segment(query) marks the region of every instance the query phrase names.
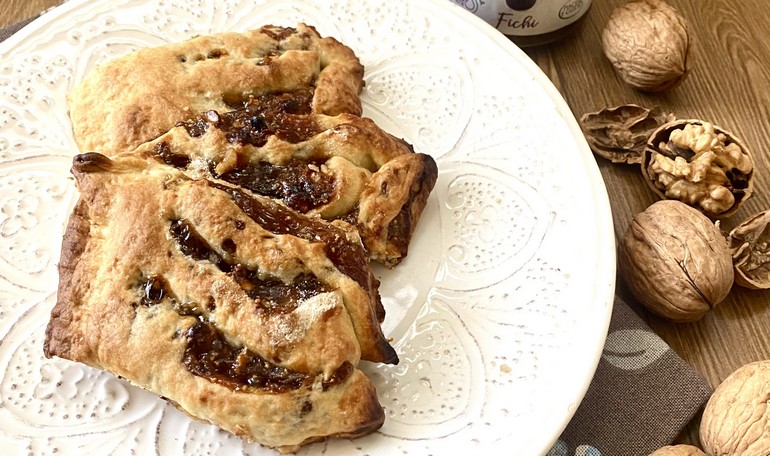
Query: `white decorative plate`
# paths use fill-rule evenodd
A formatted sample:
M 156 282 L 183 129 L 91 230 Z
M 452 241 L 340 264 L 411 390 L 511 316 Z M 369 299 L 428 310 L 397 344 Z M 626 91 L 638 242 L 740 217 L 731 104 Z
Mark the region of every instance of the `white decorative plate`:
M 381 290 L 389 314 L 384 325 L 401 357 L 399 366 L 364 366 L 375 382 L 387 415 L 381 431 L 355 441 L 338 440 L 306 446 L 300 454 L 363 455 L 400 454 L 493 454 L 532 455 L 546 453 L 571 418 L 591 379 L 603 345 L 611 311 L 615 273 L 614 238 L 606 192 L 592 156 L 568 107 L 537 67 L 498 32 L 447 0 L 384 1 L 380 0 L 195 0 L 73 0 L 41 17 L 0 46 L 0 356 L 0 444 L 3 454 L 137 454 L 188 455 L 273 454 L 270 450 L 244 442 L 209 425 L 194 422 L 157 397 L 103 372 L 64 360 L 42 357 L 43 332 L 56 297 L 58 256 L 64 225 L 77 194 L 68 170 L 75 151 L 64 96 L 94 66 L 129 51 L 219 31 L 239 31 L 269 23 L 291 26 L 302 20 L 353 47 L 366 67 L 365 115 L 438 160 L 440 175 L 405 262 L 393 271 L 377 271 L 383 282 Z

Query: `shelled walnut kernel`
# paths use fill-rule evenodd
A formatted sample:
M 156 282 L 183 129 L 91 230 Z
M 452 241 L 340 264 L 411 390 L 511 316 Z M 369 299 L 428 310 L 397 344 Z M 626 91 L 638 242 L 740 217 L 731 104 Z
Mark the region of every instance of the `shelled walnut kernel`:
M 711 123 L 699 120 L 676 120 L 662 126 L 650 136 L 642 162 L 642 171 L 654 191 L 664 198 L 679 200 L 698 209 L 711 218 L 723 217 L 734 213 L 742 203 L 753 194 L 752 178 L 754 167 L 750 151 L 730 133 Z

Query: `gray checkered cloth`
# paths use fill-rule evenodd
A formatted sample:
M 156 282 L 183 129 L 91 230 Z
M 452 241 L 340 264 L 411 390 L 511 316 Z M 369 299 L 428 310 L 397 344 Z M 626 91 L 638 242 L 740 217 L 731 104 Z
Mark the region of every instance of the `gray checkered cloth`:
M 25 26 L 34 20 L 34 18 L 30 18 L 4 28 L 0 28 L 0 41 L 4 41 Z
M 711 387 L 662 340 L 650 328 L 624 301 L 616 297 L 606 343 L 594 378 L 581 405 L 557 443 L 547 456 L 645 456 L 660 447 L 670 444 L 706 403 L 712 391 Z

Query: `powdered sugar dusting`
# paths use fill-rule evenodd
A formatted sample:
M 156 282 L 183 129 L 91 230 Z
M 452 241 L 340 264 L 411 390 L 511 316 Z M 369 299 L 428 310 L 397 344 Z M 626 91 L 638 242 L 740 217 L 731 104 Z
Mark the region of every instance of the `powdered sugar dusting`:
M 319 294 L 300 302 L 296 309 L 291 313 L 282 315 L 275 319 L 274 330 L 273 335 L 276 339 L 281 340 L 288 344 L 298 343 L 305 338 L 307 333 L 325 314 L 343 306 L 340 293 L 335 291 Z

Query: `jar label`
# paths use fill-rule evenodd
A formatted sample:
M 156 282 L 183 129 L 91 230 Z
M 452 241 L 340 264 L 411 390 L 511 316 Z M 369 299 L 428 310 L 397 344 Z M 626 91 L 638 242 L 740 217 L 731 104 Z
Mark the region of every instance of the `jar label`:
M 477 15 L 506 35 L 513 36 L 527 36 L 540 35 L 558 30 L 578 20 L 587 11 L 591 4 L 591 0 L 450 0 Z

